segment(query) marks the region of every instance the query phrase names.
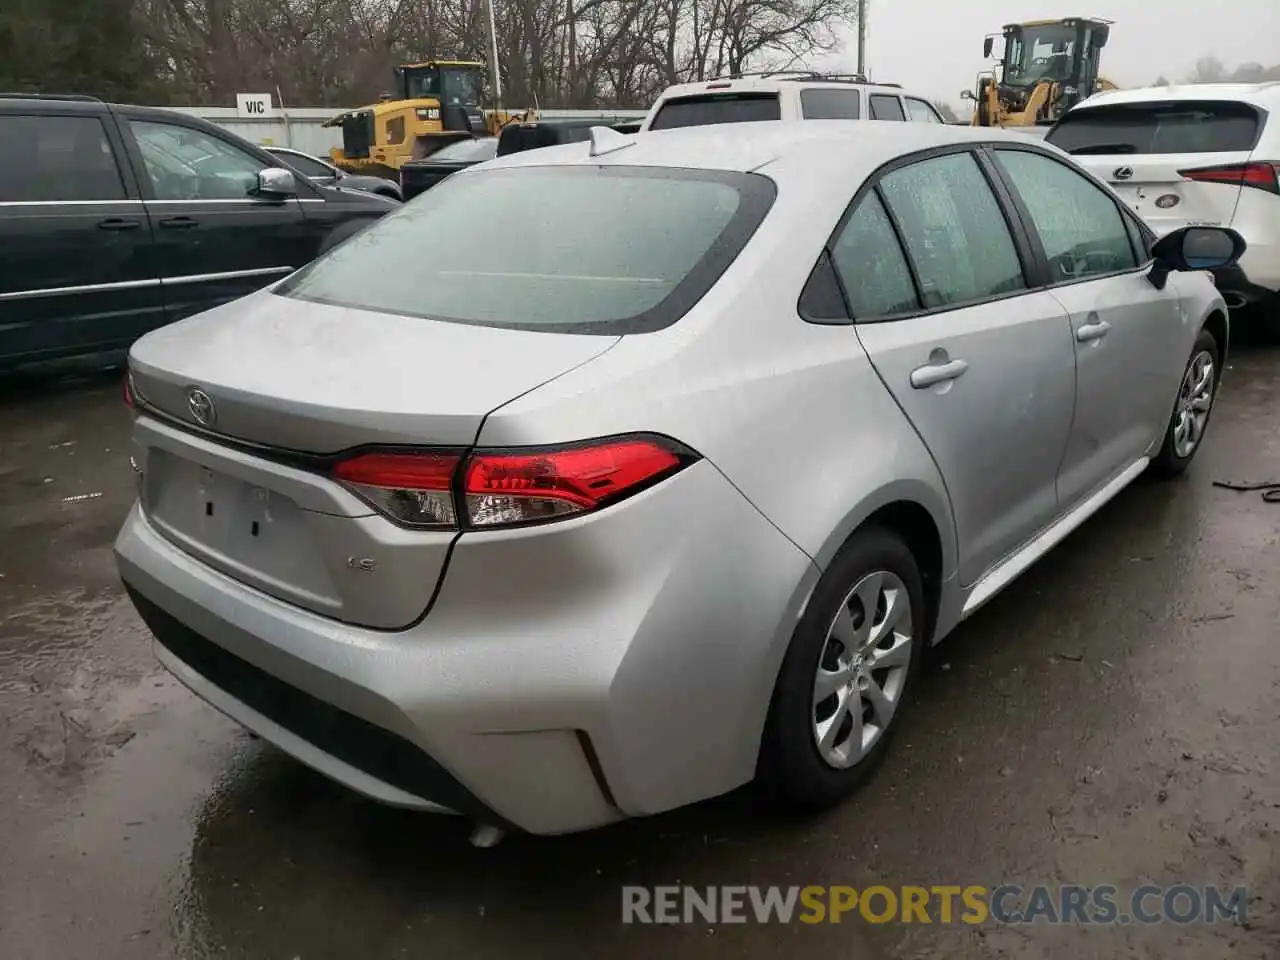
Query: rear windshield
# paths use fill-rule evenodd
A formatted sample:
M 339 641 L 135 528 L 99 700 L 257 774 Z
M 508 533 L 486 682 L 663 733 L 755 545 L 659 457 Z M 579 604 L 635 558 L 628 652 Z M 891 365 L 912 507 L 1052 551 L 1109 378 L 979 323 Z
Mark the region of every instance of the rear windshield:
M 1173 154 L 1251 151 L 1257 143 L 1260 123 L 1257 110 L 1245 104 L 1222 101 L 1161 101 L 1089 108 L 1069 112 L 1048 134 L 1047 141 L 1071 154 L 1084 155 Z
M 659 110 L 650 128 L 655 130 L 716 124 L 778 120 L 782 117 L 777 93 L 753 94 L 713 94 L 678 98 L 666 101 Z
M 611 335 L 656 330 L 679 319 L 709 290 L 751 237 L 774 200 L 774 182 L 757 174 L 644 167 L 580 166 L 512 168 L 455 175 L 353 237 L 275 287 L 277 294 L 336 305 L 439 320 L 522 329 Z

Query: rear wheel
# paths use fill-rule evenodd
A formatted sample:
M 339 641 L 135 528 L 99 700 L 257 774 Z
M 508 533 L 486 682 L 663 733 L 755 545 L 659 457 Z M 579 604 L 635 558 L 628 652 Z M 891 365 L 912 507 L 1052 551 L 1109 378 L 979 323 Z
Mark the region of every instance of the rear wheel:
M 928 624 L 921 577 L 913 555 L 898 536 L 879 528 L 860 531 L 848 542 L 820 580 L 806 612 L 793 637 L 777 681 L 761 755 L 761 777 L 782 800 L 793 806 L 813 808 L 831 805 L 851 792 L 883 756 L 894 722 L 899 715 L 920 662 Z
M 1217 342 L 1207 330 L 1202 330 L 1197 338 L 1186 367 L 1161 449 L 1150 467 L 1159 476 L 1175 476 L 1185 472 L 1201 445 L 1211 415 L 1219 381 L 1220 353 Z

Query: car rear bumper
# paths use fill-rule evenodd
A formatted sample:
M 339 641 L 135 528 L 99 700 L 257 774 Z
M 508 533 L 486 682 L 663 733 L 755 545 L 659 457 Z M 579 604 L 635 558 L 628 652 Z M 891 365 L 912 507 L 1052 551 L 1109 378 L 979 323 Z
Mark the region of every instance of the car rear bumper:
M 1237 308 L 1252 304 L 1274 302 L 1280 295 L 1280 278 L 1274 278 L 1270 284 L 1259 283 L 1239 264 L 1231 267 L 1213 270 L 1214 280 L 1229 308 Z
M 155 636 L 158 656 L 175 675 L 211 704 L 331 778 L 376 799 L 405 807 L 459 812 L 483 822 L 541 833 L 568 832 L 663 810 L 727 791 L 751 779 L 778 664 L 817 572 L 811 561 L 761 515 L 706 461 L 600 514 L 541 528 L 460 536 L 429 617 L 408 630 L 393 633 L 344 625 L 263 594 L 199 562 L 162 537 L 136 505 L 115 543 L 121 576 Z

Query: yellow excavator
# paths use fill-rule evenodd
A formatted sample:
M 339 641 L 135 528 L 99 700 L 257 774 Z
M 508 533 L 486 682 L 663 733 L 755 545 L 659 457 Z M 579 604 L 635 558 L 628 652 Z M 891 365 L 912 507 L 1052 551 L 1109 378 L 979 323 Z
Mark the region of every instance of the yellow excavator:
M 1115 84 L 1098 74 L 1101 52 L 1108 39 L 1112 21 L 1091 18 L 1073 17 L 1064 19 L 1034 21 L 1005 25 L 1000 35 L 992 34 L 984 39 L 983 58 L 991 58 L 996 38 L 1002 35 L 1004 40 L 1003 58 L 997 61 L 995 69 L 979 74 L 975 90 L 962 91 L 962 98 L 976 102 L 972 125 L 986 127 L 1022 127 L 1055 123 L 1072 106 L 1094 93 L 1116 88 Z
M 533 110 L 509 111 L 484 107 L 486 65 L 479 61 L 435 60 L 396 67 L 396 95 L 386 94 L 379 103 L 338 114 L 323 125 L 342 128 L 342 145 L 329 151 L 333 164 L 349 172 L 397 179 L 400 166 L 411 160 L 421 159 L 452 142 L 477 136 L 496 135 L 508 123 L 535 119 Z

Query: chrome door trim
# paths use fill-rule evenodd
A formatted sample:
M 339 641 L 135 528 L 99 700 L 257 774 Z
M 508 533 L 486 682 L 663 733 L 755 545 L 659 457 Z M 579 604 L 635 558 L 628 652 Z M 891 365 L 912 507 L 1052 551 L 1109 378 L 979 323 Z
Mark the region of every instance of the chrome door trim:
M 138 289 L 256 277 L 284 276 L 295 271 L 291 265 L 238 271 L 182 276 L 171 278 L 151 278 L 138 280 L 15 291 L 0 294 L 0 302 L 34 299 L 132 289 Z
M 1145 470 L 1150 461 L 1149 456 L 1143 456 L 1055 521 L 1019 550 L 1004 559 L 977 581 L 970 591 L 961 612 L 961 620 L 971 615 L 1058 544 L 1119 493 Z
M 37 206 L 46 207 L 125 205 L 140 205 L 144 202 L 139 199 L 118 199 L 116 200 L 69 200 L 47 201 L 0 201 L 0 208 Z
M 291 266 L 272 267 L 238 271 L 192 275 L 186 275 L 169 278 L 164 278 L 159 282 L 163 286 L 172 286 L 244 278 L 274 276 L 292 273 L 296 269 Z
M 0 293 L 0 302 L 44 298 L 68 295 L 75 295 L 131 289 L 139 289 L 162 286 L 162 278 L 149 278 L 139 280 L 38 289 Z

